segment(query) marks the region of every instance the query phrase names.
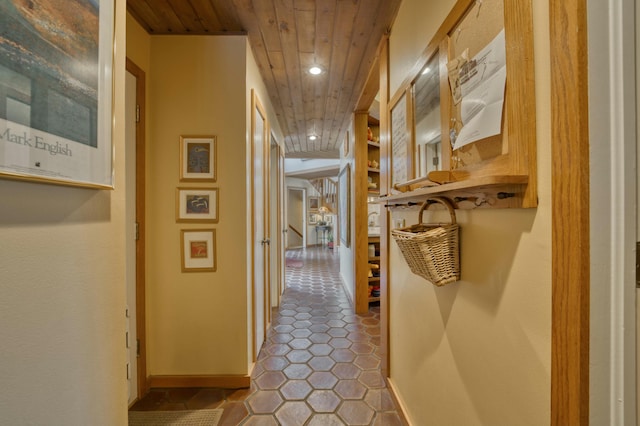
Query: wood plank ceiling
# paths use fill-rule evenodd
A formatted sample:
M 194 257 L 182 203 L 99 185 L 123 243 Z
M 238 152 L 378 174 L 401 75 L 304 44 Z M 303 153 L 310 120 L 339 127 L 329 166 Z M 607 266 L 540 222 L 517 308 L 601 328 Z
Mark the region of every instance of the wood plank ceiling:
M 127 0 L 127 11 L 152 35 L 215 35 L 246 34 L 283 132 L 287 158 L 337 158 L 353 112 L 364 87 L 369 72 L 375 61 L 380 40 L 390 28 L 398 10 L 401 0 Z M 316 77 L 307 71 L 314 65 L 320 66 L 324 72 Z M 314 142 L 308 138 L 313 133 L 319 137 Z

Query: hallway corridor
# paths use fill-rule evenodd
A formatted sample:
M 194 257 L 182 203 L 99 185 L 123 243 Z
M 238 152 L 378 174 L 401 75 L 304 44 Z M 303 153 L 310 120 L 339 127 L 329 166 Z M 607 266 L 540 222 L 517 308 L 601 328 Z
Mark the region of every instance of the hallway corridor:
M 376 425 L 393 426 L 402 424 L 380 372 L 379 341 L 379 307 L 372 307 L 368 314 L 356 316 L 342 287 L 339 272 L 339 257 L 331 250 L 316 247 L 305 249 L 289 250 L 286 255 L 290 265 L 286 269 L 286 287 L 279 311 L 274 313 L 272 324 L 252 377 L 254 391 L 245 402 L 250 415 L 242 425 L 308 425 L 318 426 L 341 425 Z
M 287 251 L 286 289 L 282 297 L 280 309 L 274 310 L 272 324 L 252 375 L 251 389 L 235 390 L 209 389 L 152 389 L 149 394 L 135 404 L 132 410 L 174 410 L 223 408 L 221 426 L 254 426 L 258 425 L 311 426 L 356 425 L 394 426 L 403 424 L 380 372 L 379 339 L 379 307 L 373 305 L 368 314 L 356 316 L 342 287 L 339 272 L 339 259 L 333 250 L 317 247 Z

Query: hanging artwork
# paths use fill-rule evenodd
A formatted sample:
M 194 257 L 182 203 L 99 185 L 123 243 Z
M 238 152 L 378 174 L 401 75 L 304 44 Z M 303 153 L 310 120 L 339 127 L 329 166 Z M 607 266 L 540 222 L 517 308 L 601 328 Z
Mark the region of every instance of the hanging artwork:
M 37 2 L 15 1 L 0 1 L 0 26 L 3 30 L 0 41 L 0 177 L 77 186 L 113 189 L 112 110 L 112 79 L 114 11 L 114 0 L 78 0 Z
M 350 200 L 351 196 L 350 191 L 350 165 L 348 164 L 339 172 L 339 228 L 340 240 L 346 247 L 350 247 Z
M 180 181 L 191 181 L 216 182 L 216 136 L 180 136 Z

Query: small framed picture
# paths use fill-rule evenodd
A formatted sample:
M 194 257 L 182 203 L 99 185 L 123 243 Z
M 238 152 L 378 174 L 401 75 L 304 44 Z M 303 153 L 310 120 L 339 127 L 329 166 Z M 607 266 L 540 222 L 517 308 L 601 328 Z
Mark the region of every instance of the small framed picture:
M 212 182 L 216 181 L 216 136 L 180 136 L 180 181 L 191 181 Z
M 316 213 L 310 213 L 308 217 L 308 224 L 313 225 L 317 224 L 317 218 L 318 218 Z
M 216 238 L 215 229 L 197 229 L 193 230 L 181 230 L 181 248 L 182 246 L 181 260 L 182 272 L 212 272 L 216 271 Z
M 218 223 L 218 218 L 219 207 L 218 198 L 218 188 L 179 188 L 176 189 L 176 222 L 190 222 L 213 223 Z
M 319 197 L 308 197 L 308 210 L 313 211 L 317 211 L 319 208 Z

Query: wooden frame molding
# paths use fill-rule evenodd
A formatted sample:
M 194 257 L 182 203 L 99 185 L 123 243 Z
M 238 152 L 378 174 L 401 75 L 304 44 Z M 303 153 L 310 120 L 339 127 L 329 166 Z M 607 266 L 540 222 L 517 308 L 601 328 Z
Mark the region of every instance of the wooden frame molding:
M 157 376 L 150 376 L 148 381 L 150 388 L 181 388 L 204 387 L 209 387 L 231 389 L 238 389 L 250 387 L 251 377 L 247 375 L 165 375 L 159 375 Z
M 589 127 L 587 33 L 587 0 L 550 0 L 551 91 L 554 95 L 551 103 L 552 163 L 552 318 L 551 365 L 551 425 L 589 425 L 589 341 L 590 337 L 589 316 L 590 305 L 589 170 Z
M 146 93 L 146 79 L 145 72 L 130 59 L 126 57 L 126 70 L 136 77 L 136 98 L 139 108 L 139 118 L 136 128 L 136 221 L 138 225 L 138 239 L 136 243 L 136 333 L 139 343 L 137 373 L 139 398 L 145 395 L 149 389 L 147 381 L 147 370 L 146 363 L 147 359 L 146 342 L 146 271 L 145 267 L 146 249 L 145 243 L 146 239 L 145 222 L 146 160 L 145 135 L 146 121 L 145 117 L 146 105 L 145 99 Z

